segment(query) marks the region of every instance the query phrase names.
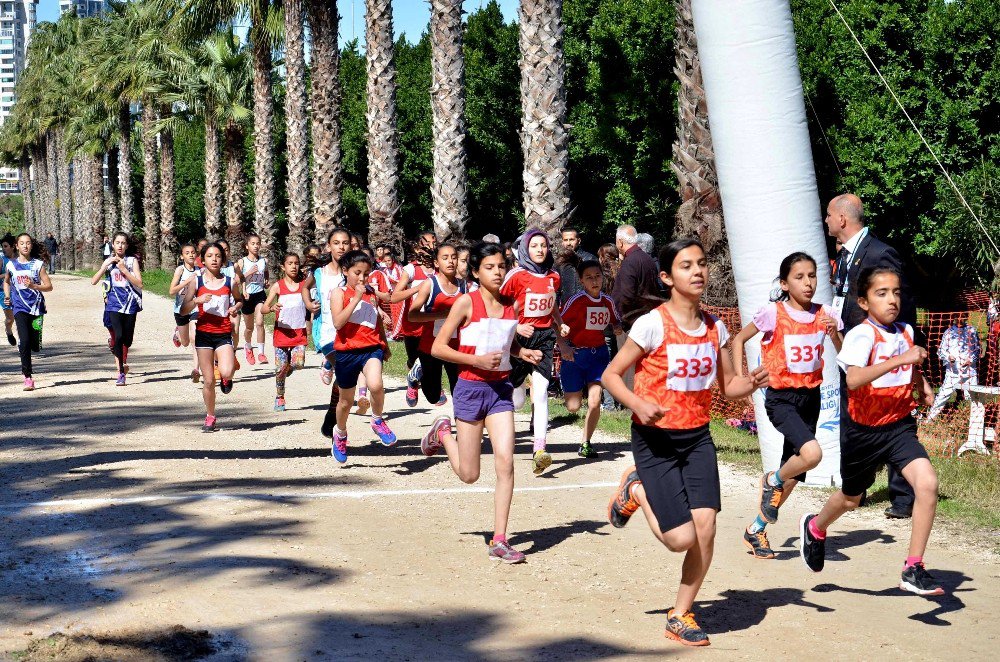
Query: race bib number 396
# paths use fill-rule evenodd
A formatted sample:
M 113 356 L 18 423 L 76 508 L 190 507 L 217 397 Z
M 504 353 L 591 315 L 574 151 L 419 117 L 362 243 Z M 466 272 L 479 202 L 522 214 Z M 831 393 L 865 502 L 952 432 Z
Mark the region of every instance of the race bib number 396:
M 668 366 L 667 388 L 677 391 L 701 391 L 709 389 L 715 379 L 717 370 L 717 355 L 715 347 L 711 342 L 696 344 L 671 344 L 667 346 Z

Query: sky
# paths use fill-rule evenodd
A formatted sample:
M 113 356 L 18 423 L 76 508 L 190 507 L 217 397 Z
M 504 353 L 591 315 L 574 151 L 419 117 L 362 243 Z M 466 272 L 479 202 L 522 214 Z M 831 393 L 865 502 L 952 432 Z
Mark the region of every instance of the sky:
M 394 0 L 394 26 L 397 36 L 405 32 L 410 41 L 416 41 L 426 27 L 429 20 L 429 0 Z M 356 36 L 363 45 L 364 39 L 364 12 L 365 0 L 337 0 L 341 16 L 341 43 L 352 39 Z M 54 21 L 58 19 L 59 9 L 59 0 L 40 0 L 37 11 L 38 21 Z M 518 0 L 499 0 L 505 18 L 509 21 L 516 20 Z M 471 12 L 486 4 L 488 0 L 465 0 L 465 11 Z

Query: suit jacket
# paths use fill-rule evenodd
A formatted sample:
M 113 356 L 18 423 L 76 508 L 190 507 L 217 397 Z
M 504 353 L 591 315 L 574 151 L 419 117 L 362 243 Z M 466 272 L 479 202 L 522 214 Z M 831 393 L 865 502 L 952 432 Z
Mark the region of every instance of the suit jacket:
M 628 329 L 637 316 L 649 309 L 649 299 L 659 297 L 658 278 L 658 270 L 654 259 L 634 244 L 626 253 L 622 261 L 610 296 L 622 317 L 624 327 Z
M 887 267 L 895 270 L 902 275 L 901 289 L 902 289 L 900 314 L 897 320 L 916 327 L 916 307 L 908 286 L 904 272 L 902 260 L 896 250 L 876 237 L 869 231 L 859 244 L 852 255 L 848 272 L 848 290 L 842 312 L 845 333 L 862 322 L 867 318 L 867 313 L 857 304 L 860 273 L 867 268 L 876 267 Z

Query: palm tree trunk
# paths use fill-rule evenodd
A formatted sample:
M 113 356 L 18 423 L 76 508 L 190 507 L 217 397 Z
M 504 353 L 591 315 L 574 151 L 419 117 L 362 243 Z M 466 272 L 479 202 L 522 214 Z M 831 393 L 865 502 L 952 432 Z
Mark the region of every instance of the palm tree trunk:
M 44 138 L 31 148 L 31 160 L 34 176 L 35 198 L 34 196 L 36 223 L 36 238 L 43 240 L 51 227 L 47 194 L 47 166 L 45 156 Z
M 262 251 L 272 264 L 276 262 L 277 248 L 275 241 L 275 188 L 274 165 L 272 76 L 273 65 L 271 48 L 263 23 L 269 0 L 254 0 L 259 5 L 250 32 L 252 63 L 252 77 L 254 120 L 254 229 L 261 237 Z
M 61 220 L 59 214 L 60 199 L 59 194 L 58 140 L 55 131 L 49 131 L 46 135 L 46 166 L 47 172 L 46 201 L 49 219 L 49 231 L 59 243 L 61 253 L 62 245 Z M 61 269 L 61 255 L 57 260 Z
M 392 0 L 366 0 L 367 100 L 366 114 L 368 137 L 368 183 L 367 202 L 369 217 L 369 241 L 372 246 L 383 243 L 393 246 L 402 254 L 402 232 L 396 218 L 400 206 L 398 201 L 399 159 L 396 102 L 396 72 L 394 57 Z
M 131 234 L 133 230 L 134 220 L 131 154 L 131 118 L 130 107 L 128 101 L 122 101 L 119 107 L 119 115 L 120 133 L 118 151 L 118 188 L 120 204 L 120 229 L 127 234 Z
M 88 239 L 89 233 L 89 211 L 91 199 L 89 174 L 85 172 L 84 159 L 81 155 L 77 155 L 71 160 L 72 169 L 71 188 L 72 196 L 73 258 L 74 268 L 84 268 L 85 243 Z
M 243 145 L 244 138 L 242 130 L 235 124 L 229 124 L 224 131 L 223 157 L 225 172 L 226 226 L 226 238 L 230 246 L 234 262 L 242 254 L 245 238 L 244 218 L 245 212 L 244 195 L 245 183 L 243 169 Z
M 33 195 L 30 177 L 30 165 L 26 151 L 21 156 L 18 169 L 19 183 L 21 191 L 23 203 L 26 231 L 34 237 L 38 237 L 38 225 L 35 216 L 35 206 L 33 203 Z
M 148 269 L 158 269 L 160 265 L 160 243 L 159 239 L 160 229 L 160 193 L 157 150 L 157 139 L 152 127 L 156 120 L 156 111 L 150 100 L 146 99 L 142 105 L 143 112 L 142 141 L 144 172 L 143 207 L 145 234 L 145 256 L 143 268 Z
M 107 154 L 107 178 L 108 186 L 105 201 L 106 212 L 105 231 L 109 235 L 118 231 L 121 226 L 120 215 L 118 206 L 120 193 L 119 188 L 119 176 L 118 169 L 119 159 L 118 152 L 120 147 L 111 147 Z M 103 180 L 101 184 L 103 190 Z
M 339 18 L 335 0 L 310 0 L 308 7 L 312 41 L 311 60 L 311 118 L 313 169 L 312 180 L 315 226 L 315 242 L 325 244 L 329 231 L 341 222 L 343 215 L 343 204 L 342 200 L 343 176 L 340 127 L 340 114 L 341 92 L 339 77 L 339 62 L 338 33 Z
M 58 143 L 57 157 L 58 161 L 60 236 L 61 252 L 64 263 L 64 268 L 76 269 L 75 252 L 76 235 L 73 220 L 73 205 L 70 178 L 70 162 L 67 152 L 63 129 L 57 129 Z
M 714 152 L 691 9 L 691 0 L 676 0 L 675 13 L 675 74 L 679 80 L 678 97 L 677 137 L 673 147 L 673 159 L 670 165 L 678 180 L 678 190 L 681 202 L 675 217 L 674 238 L 698 237 L 708 254 L 711 276 L 704 300 L 707 304 L 719 306 L 736 306 L 736 292 L 729 247 L 725 231 L 723 210 L 714 158 Z
M 432 0 L 430 29 L 432 80 L 431 91 L 433 146 L 432 218 L 435 232 L 440 240 L 462 237 L 468 220 L 467 191 L 465 107 L 462 0 Z
M 106 232 L 104 204 L 104 188 L 103 173 L 104 155 L 98 154 L 84 157 L 86 175 L 90 180 L 88 206 L 89 214 L 88 250 L 86 256 L 88 264 L 95 267 L 101 263 L 102 257 L 102 240 Z
M 223 232 L 223 208 L 219 138 L 219 130 L 215 120 L 206 115 L 205 122 L 205 190 L 204 196 L 205 212 L 205 236 L 211 240 L 221 237 Z
M 163 268 L 172 269 L 177 265 L 178 244 L 175 234 L 175 217 L 176 201 L 174 144 L 172 130 L 164 129 L 160 134 L 160 243 L 159 247 L 160 255 L 160 263 Z M 161 111 L 161 117 L 169 117 L 172 113 L 170 106 L 164 106 Z
M 309 191 L 308 122 L 305 75 L 304 24 L 303 0 L 284 0 L 286 90 L 285 105 L 288 178 L 286 187 L 289 202 L 287 219 L 288 225 L 287 247 L 289 251 L 301 254 L 310 240 Z
M 527 227 L 541 229 L 553 240 L 558 241 L 561 229 L 567 222 L 571 213 L 568 173 L 569 162 L 568 135 L 565 124 L 567 114 L 564 78 L 562 0 L 521 0 L 520 25 L 522 125 L 521 139 L 524 162 L 523 171 L 525 220 Z

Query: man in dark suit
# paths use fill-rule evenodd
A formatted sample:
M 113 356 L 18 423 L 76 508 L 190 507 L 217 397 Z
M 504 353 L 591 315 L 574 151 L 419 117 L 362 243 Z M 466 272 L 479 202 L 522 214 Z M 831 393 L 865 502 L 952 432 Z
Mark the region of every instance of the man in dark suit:
M 844 333 L 865 321 L 867 314 L 858 304 L 858 283 L 861 272 L 869 267 L 888 267 L 903 275 L 903 265 L 898 253 L 894 249 L 877 238 L 865 227 L 862 201 L 854 194 L 844 194 L 832 199 L 827 208 L 825 222 L 829 234 L 842 244 L 834 264 L 834 297 L 833 308 L 839 312 L 844 324 Z M 889 494 L 892 505 L 886 509 L 885 514 L 891 518 L 907 518 L 911 517 L 914 498 L 913 490 L 901 474 L 889 467 Z M 904 278 L 902 282 L 901 305 L 899 321 L 916 326 L 916 307 Z M 841 417 L 847 417 L 847 390 L 845 376 L 841 371 Z M 844 441 L 845 427 L 841 425 L 841 440 Z

